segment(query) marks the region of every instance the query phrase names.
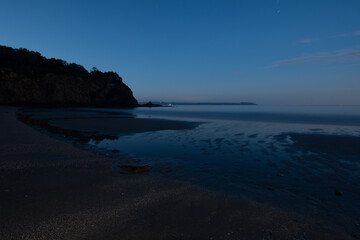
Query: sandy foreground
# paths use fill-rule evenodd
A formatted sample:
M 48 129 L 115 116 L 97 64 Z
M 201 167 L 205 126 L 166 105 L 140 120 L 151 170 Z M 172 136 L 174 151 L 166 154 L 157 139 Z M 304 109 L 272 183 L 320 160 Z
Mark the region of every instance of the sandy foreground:
M 17 109 L 10 107 L 0 107 L 0 239 L 122 239 L 257 239 L 261 240 L 280 239 L 353 239 L 357 237 L 322 221 L 248 200 L 236 198 L 208 191 L 189 184 L 153 177 L 145 174 L 123 175 L 111 166 L 114 160 L 76 148 L 70 144 L 50 137 L 17 120 Z

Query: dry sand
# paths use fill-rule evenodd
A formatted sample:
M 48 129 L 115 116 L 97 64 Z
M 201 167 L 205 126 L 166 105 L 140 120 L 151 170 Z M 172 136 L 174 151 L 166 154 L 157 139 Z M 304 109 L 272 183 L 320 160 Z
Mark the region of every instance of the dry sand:
M 352 236 L 330 225 L 307 216 L 303 216 L 247 200 L 226 196 L 205 190 L 189 184 L 152 177 L 145 174 L 129 175 L 122 175 L 110 166 L 114 160 L 78 149 L 68 143 L 57 140 L 37 131 L 17 120 L 16 116 L 17 108 L 0 106 L 0 239 L 52 239 L 207 239 L 317 239 L 353 239 Z

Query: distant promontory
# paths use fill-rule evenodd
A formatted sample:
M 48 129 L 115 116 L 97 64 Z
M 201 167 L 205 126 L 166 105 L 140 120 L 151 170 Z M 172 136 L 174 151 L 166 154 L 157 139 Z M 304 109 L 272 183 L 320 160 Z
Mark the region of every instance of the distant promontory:
M 232 102 L 172 102 L 168 104 L 175 105 L 255 105 L 253 106 L 258 105 L 258 104 L 250 102 L 240 102 L 236 103 Z
M 40 53 L 21 48 L 19 49 L 14 49 L 10 47 L 0 46 L 0 105 L 31 106 L 58 107 L 72 107 L 76 106 L 91 107 L 135 107 L 139 106 L 138 102 L 134 97 L 130 88 L 123 82 L 121 77 L 116 72 L 102 72 L 94 68 L 89 72 L 83 66 L 73 63 L 70 64 L 60 59 L 48 58 L 43 57 Z

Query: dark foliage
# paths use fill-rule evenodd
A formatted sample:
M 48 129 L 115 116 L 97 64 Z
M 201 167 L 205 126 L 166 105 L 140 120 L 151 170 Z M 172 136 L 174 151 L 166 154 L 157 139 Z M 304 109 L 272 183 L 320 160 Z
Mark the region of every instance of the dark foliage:
M 28 50 L 24 48 L 14 49 L 10 47 L 0 45 L 0 67 L 5 68 L 14 69 L 19 73 L 40 77 L 45 75 L 49 73 L 60 75 L 78 77 L 105 78 L 109 78 L 113 80 L 122 80 L 117 73 L 111 72 L 102 72 L 94 68 L 89 72 L 82 66 L 78 64 L 74 63 L 68 63 L 64 60 L 52 58 L 48 59 L 44 57 L 38 52 Z
M 52 58 L 48 59 L 44 57 L 39 53 L 22 48 L 16 49 L 0 45 L 0 104 L 15 105 L 37 105 L 60 106 L 77 106 L 130 107 L 139 106 L 132 93 L 131 89 L 122 82 L 122 78 L 115 72 L 102 72 L 95 68 L 89 72 L 82 66 L 75 63 L 68 63 L 64 60 Z

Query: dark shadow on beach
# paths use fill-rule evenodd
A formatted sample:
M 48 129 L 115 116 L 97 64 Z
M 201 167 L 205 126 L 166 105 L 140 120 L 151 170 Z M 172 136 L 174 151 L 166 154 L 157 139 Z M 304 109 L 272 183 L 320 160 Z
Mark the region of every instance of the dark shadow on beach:
M 22 109 L 19 115 L 19 119 L 24 122 L 38 128 L 43 129 L 53 134 L 66 137 L 69 140 L 74 140 L 81 143 L 88 143 L 90 140 L 99 141 L 107 139 L 113 140 L 122 135 L 165 130 L 180 130 L 196 128 L 201 122 L 180 121 L 159 119 L 146 119 L 138 118 L 134 115 L 120 112 L 115 113 L 111 112 L 102 112 L 93 110 L 65 109 L 31 109 Z

